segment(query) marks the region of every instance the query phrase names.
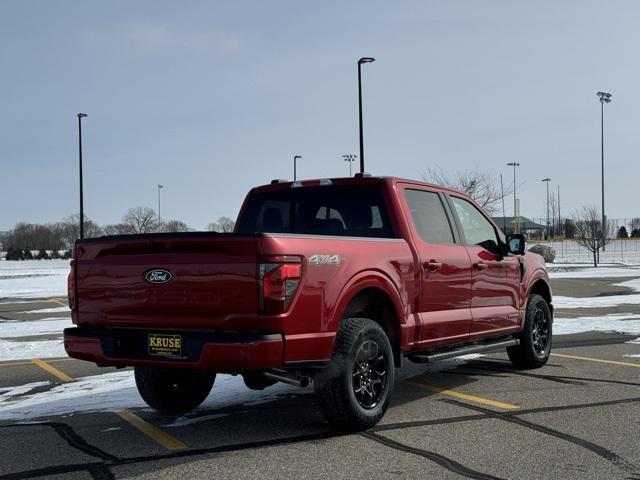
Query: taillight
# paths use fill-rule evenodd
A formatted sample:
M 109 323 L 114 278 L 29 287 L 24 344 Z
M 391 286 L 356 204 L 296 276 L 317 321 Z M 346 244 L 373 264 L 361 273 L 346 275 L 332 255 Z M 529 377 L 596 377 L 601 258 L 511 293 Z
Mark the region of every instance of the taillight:
M 260 263 L 259 266 L 258 276 L 260 309 L 261 313 L 268 314 L 278 314 L 286 312 L 290 306 L 300 281 L 301 275 L 301 264 L 287 261 L 286 263 L 274 262 Z
M 72 310 L 76 308 L 75 285 L 75 265 L 76 261 L 71 259 L 70 264 L 70 272 L 68 276 L 67 282 L 67 286 L 69 307 Z

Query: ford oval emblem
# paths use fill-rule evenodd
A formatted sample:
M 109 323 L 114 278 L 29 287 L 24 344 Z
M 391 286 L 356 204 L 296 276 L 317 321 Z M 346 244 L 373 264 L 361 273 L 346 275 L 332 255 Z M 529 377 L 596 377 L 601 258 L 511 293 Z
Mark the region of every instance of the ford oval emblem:
M 156 284 L 160 284 L 169 282 L 172 278 L 172 274 L 168 270 L 160 269 L 155 269 L 146 273 L 145 277 L 148 282 Z

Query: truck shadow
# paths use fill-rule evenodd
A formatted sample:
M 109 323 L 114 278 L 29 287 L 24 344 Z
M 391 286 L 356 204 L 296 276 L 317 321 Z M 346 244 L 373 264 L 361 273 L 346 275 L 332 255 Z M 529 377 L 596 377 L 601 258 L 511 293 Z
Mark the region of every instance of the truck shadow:
M 209 446 L 261 441 L 289 436 L 319 433 L 330 433 L 334 430 L 324 420 L 318 408 L 312 388 L 302 389 L 293 387 L 273 386 L 259 392 L 246 392 L 250 395 L 239 395 L 243 401 L 237 404 L 232 397 L 207 408 L 207 401 L 201 408 L 182 416 L 168 416 L 146 409 L 136 413 L 171 434 L 182 439 L 190 446 Z M 453 359 L 429 366 L 413 364 L 407 361 L 401 369 L 396 369 L 396 380 L 391 404 L 383 423 L 394 420 L 398 416 L 415 415 L 418 411 L 421 417 L 429 416 L 429 409 L 403 408 L 411 403 L 423 401 L 439 394 L 419 385 L 433 385 L 444 388 L 457 389 L 481 380 L 485 376 L 501 375 L 500 373 L 467 370 L 465 361 Z M 269 397 L 264 397 L 271 389 L 276 391 Z M 256 399 L 247 401 L 253 393 Z M 212 401 L 216 394 L 214 385 Z

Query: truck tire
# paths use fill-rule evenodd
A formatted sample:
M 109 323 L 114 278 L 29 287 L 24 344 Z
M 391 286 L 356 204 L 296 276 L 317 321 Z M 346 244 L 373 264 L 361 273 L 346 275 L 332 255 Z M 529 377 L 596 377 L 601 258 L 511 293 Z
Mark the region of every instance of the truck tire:
M 520 341 L 519 345 L 506 348 L 510 359 L 515 368 L 520 369 L 533 369 L 542 367 L 546 364 L 550 355 L 552 342 L 552 325 L 553 321 L 549 306 L 544 298 L 537 294 L 532 294 L 529 298 L 525 315 L 524 326 L 518 337 Z
M 334 349 L 330 363 L 326 368 L 317 374 L 314 380 L 316 394 L 321 412 L 326 420 L 337 429 L 349 431 L 366 429 L 375 425 L 383 416 L 389 404 L 394 384 L 394 364 L 392 349 L 388 338 L 383 329 L 373 320 L 362 318 L 350 318 L 342 321 L 335 340 Z
M 215 380 L 215 373 L 176 369 L 161 369 L 142 367 L 135 367 L 135 379 L 137 388 L 144 401 L 151 407 L 164 413 L 171 414 L 179 414 L 187 412 L 199 406 L 208 396 Z

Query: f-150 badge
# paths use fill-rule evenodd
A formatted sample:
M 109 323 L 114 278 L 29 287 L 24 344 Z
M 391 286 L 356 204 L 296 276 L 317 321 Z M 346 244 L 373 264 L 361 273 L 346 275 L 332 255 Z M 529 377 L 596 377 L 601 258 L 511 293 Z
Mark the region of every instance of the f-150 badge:
M 309 263 L 315 265 L 333 265 L 337 266 L 341 265 L 341 257 L 338 255 L 333 255 L 313 254 L 309 259 Z

